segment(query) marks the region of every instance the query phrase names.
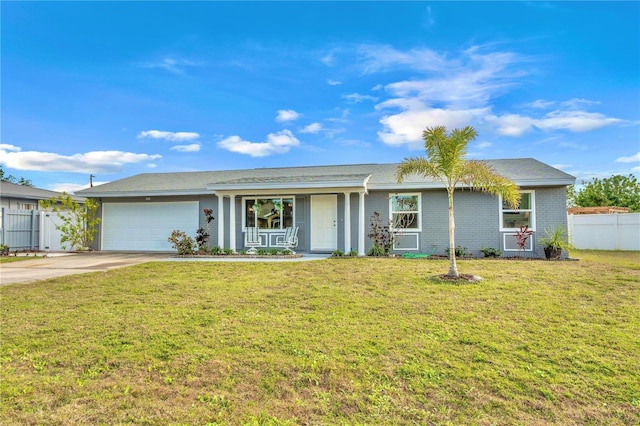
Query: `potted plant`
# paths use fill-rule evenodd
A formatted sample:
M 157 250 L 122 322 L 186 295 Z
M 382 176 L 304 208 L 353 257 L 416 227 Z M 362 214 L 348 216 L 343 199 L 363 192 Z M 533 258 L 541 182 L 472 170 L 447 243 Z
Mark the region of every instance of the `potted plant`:
M 560 259 L 563 250 L 568 250 L 572 247 L 568 239 L 567 232 L 565 228 L 559 225 L 555 227 L 549 227 L 545 229 L 545 235 L 539 239 L 539 244 L 544 245 L 544 251 L 547 259 Z

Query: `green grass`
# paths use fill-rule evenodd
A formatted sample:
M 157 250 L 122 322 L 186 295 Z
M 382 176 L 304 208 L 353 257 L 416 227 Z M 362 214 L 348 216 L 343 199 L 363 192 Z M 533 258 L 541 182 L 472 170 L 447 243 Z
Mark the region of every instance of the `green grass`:
M 640 420 L 640 273 L 637 253 L 571 252 L 580 262 L 460 260 L 460 272 L 477 274 L 485 278 L 480 284 L 453 284 L 429 278 L 447 271 L 447 261 L 395 259 L 341 259 L 296 263 L 157 262 L 114 270 L 1 287 L 0 414 L 3 424 L 229 424 L 268 425 L 305 424 L 563 425 L 638 424 Z
M 34 254 L 30 256 L 6 256 L 0 257 L 0 264 L 3 263 L 9 263 L 22 261 L 38 259 L 42 259 L 46 256 Z

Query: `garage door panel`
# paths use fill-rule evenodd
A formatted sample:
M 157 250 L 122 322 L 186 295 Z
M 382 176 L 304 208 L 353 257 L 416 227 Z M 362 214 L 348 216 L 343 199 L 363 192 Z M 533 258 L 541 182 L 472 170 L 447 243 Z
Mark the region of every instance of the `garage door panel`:
M 180 230 L 194 236 L 199 224 L 199 202 L 192 202 L 137 203 L 103 203 L 102 244 L 102 250 L 160 251 L 172 251 L 171 243 L 167 240 L 173 230 Z

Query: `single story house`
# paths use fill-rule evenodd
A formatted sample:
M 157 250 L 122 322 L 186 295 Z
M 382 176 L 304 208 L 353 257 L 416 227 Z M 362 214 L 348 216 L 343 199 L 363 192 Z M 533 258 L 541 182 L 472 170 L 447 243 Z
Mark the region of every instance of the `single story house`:
M 448 246 L 448 214 L 446 190 L 441 182 L 413 176 L 398 184 L 395 175 L 397 164 L 358 164 L 344 165 L 169 173 L 145 173 L 80 191 L 76 194 L 100 201 L 101 226 L 95 248 L 101 250 L 172 251 L 168 238 L 173 230 L 180 230 L 194 236 L 198 227 L 207 227 L 203 209 L 211 209 L 215 218 L 211 223 L 211 244 L 238 251 L 244 249 L 244 228 L 258 226 L 263 247 L 273 247 L 277 237 L 283 235 L 286 227 L 299 227 L 297 252 L 331 252 L 337 249 L 347 252 L 353 249 L 363 256 L 372 245 L 369 238 L 370 220 L 374 212 L 379 212 L 385 222 L 402 220 L 405 227 L 393 248 L 396 253 L 412 252 L 443 253 Z M 498 248 L 507 254 L 518 251 L 514 233 L 521 225 L 527 225 L 536 232 L 526 248 L 532 254 L 541 255 L 543 249 L 535 243 L 536 235 L 549 226 L 567 225 L 566 186 L 576 182 L 573 176 L 531 158 L 487 160 L 496 172 L 514 181 L 523 192 L 519 208 L 511 209 L 496 196 L 461 189 L 455 196 L 456 242 L 478 256 L 482 247 Z
M 61 233 L 55 226 L 61 223 L 56 214 L 42 210 L 39 205 L 39 201 L 63 195 L 62 193 L 3 181 L 0 184 L 0 244 L 7 244 L 11 250 L 62 250 Z M 84 197 L 72 196 L 73 201 L 84 203 Z
M 15 184 L 10 182 L 2 181 L 0 184 L 0 208 L 19 210 L 39 210 L 39 201 L 48 199 L 62 195 L 62 193 L 24 185 Z M 75 201 L 84 202 L 83 197 L 71 196 Z

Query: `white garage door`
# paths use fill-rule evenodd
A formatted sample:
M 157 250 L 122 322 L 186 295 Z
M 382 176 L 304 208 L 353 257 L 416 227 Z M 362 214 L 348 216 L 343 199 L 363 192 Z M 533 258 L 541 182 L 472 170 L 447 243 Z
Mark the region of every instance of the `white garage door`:
M 103 203 L 102 236 L 102 250 L 158 251 L 174 251 L 167 239 L 168 239 L 173 230 L 181 230 L 194 238 L 199 225 L 199 203 L 194 202 L 130 203 Z

